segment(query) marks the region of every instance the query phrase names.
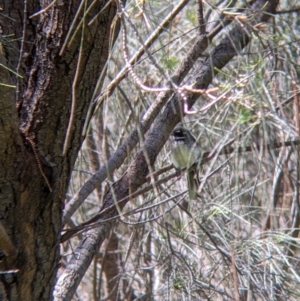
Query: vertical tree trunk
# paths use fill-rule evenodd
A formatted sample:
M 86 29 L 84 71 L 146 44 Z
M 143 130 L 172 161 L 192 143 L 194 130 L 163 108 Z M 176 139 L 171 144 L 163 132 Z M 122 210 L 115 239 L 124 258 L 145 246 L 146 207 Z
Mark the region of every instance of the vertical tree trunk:
M 1 300 L 51 300 L 59 258 L 59 235 L 61 228 L 61 214 L 65 195 L 73 165 L 82 142 L 82 130 L 87 112 L 97 81 L 106 61 L 109 52 L 110 38 L 116 34 L 111 32 L 111 25 L 116 13 L 114 1 L 100 13 L 107 1 L 43 1 L 6 1 L 0 0 L 2 10 L 0 20 L 3 30 L 2 44 L 5 52 L 0 55 L 1 63 L 5 62 L 11 71 L 18 72 L 23 78 L 17 77 L 12 73 L 0 67 L 0 82 L 7 86 L 0 85 L 0 140 L 0 219 L 4 234 L 18 254 L 16 261 L 5 240 L 0 240 L 0 247 L 3 251 L 2 270 L 0 288 Z M 66 41 L 68 32 L 75 36 L 68 38 L 65 50 L 60 53 L 62 46 Z M 36 17 L 29 17 L 52 4 L 52 5 Z M 69 142 L 65 145 L 67 129 L 70 137 Z M 21 60 L 19 63 L 19 52 L 22 48 Z M 17 86 L 20 91 L 8 86 Z M 92 25 L 87 24 L 93 19 Z M 93 7 L 87 12 L 92 3 Z M 64 144 L 66 150 L 63 155 Z M 114 32 L 119 31 L 114 27 Z

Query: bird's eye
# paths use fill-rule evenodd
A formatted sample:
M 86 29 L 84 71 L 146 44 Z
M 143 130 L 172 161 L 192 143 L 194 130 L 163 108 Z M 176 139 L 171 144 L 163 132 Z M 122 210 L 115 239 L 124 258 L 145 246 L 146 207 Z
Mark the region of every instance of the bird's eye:
M 174 130 L 174 135 L 182 136 L 184 134 L 183 131 L 179 130 L 175 131 Z

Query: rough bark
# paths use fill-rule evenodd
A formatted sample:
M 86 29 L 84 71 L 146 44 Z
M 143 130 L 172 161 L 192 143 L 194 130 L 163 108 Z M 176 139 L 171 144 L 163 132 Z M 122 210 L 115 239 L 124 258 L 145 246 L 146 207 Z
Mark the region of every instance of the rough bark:
M 58 281 L 55 294 L 56 300 L 69 300 L 72 296 L 91 261 L 95 252 L 102 243 L 113 224 L 112 220 L 107 220 L 118 216 L 118 210 L 124 207 L 130 194 L 139 188 L 146 180 L 149 170 L 153 165 L 157 155 L 167 140 L 174 126 L 180 121 L 182 114 L 182 100 L 174 96 L 153 124 L 151 129 L 145 137 L 144 146 L 140 149 L 126 172 L 119 181 L 114 184 L 106 196 L 105 201 L 100 213 L 94 220 L 98 219 L 100 226 L 96 229 L 88 231 L 85 238 L 80 242 L 68 264 L 66 269 Z M 192 87 L 198 89 L 206 89 L 216 74 L 218 69 L 222 69 L 232 58 L 250 42 L 249 29 L 245 30 L 245 27 L 237 24 L 220 43 L 193 75 L 190 82 L 196 83 Z M 254 14 L 251 24 L 267 21 L 275 11 L 279 1 L 276 0 L 267 2 L 262 0 L 257 0 L 249 10 L 249 14 Z M 189 109 L 199 96 L 191 93 L 187 95 L 187 102 Z M 260 13 L 261 8 L 269 14 Z M 118 209 L 114 205 L 117 199 L 118 203 Z
M 0 22 L 4 29 L 3 36 L 14 34 L 16 38 L 24 37 L 24 43 L 7 41 L 5 46 L 6 54 L 0 58 L 6 61 L 9 68 L 20 73 L 24 78 L 19 80 L 11 74 L 5 77 L 1 67 L 1 83 L 18 84 L 20 91 L 16 94 L 14 89 L 0 85 L 0 109 L 1 115 L 0 138 L 0 217 L 3 228 L 18 253 L 17 259 L 13 263 L 9 262 L 5 245 L 0 245 L 4 255 L 2 270 L 0 277 L 0 292 L 1 300 L 51 300 L 59 259 L 59 235 L 61 228 L 61 218 L 63 203 L 71 172 L 83 139 L 81 135 L 86 113 L 94 91 L 98 77 L 104 67 L 109 52 L 111 23 L 116 14 L 116 7 L 114 1 L 97 17 L 91 26 L 86 25 L 101 11 L 107 1 L 95 1 L 93 8 L 83 19 L 84 6 L 79 14 L 86 26 L 83 36 L 81 26 L 61 56 L 59 53 L 75 16 L 82 1 L 68 1 L 58 0 L 48 9 L 34 18 L 28 18 L 40 10 L 45 8 L 54 1 L 42 1 L 24 0 L 10 1 L 0 1 L 1 13 Z M 76 96 L 76 102 L 73 123 L 70 130 L 71 138 L 65 155 L 63 155 L 63 147 L 69 122 L 72 102 Z M 19 53 L 13 49 L 22 49 L 21 63 L 18 69 Z M 80 21 L 75 19 L 75 27 L 71 30 L 73 34 Z M 76 88 L 71 89 L 76 74 Z M 87 0 L 87 8 L 93 2 Z M 78 64 L 79 53 L 82 58 Z M 72 91 L 76 93 L 72 99 Z

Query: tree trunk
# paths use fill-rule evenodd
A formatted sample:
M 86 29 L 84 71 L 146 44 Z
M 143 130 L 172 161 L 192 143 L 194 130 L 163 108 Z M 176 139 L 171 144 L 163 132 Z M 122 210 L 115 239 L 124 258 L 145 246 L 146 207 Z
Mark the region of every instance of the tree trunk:
M 0 139 L 0 214 L 2 227 L 0 227 L 0 247 L 2 251 L 0 295 L 2 300 L 51 300 L 59 259 L 59 236 L 61 228 L 61 217 L 66 191 L 74 163 L 83 140 L 82 131 L 86 116 L 99 76 L 103 69 L 108 56 L 111 39 L 118 32 L 118 28 L 111 26 L 117 11 L 114 0 L 100 13 L 107 1 L 36 1 L 30 0 L 5 1 L 1 0 L 0 5 L 2 9 L 0 20 L 3 29 L 0 77 L 0 110 L 1 114 Z M 40 15 L 29 18 L 40 10 Z M 22 78 L 10 71 L 17 71 Z M 9 71 L 1 66 L 6 65 Z M 67 46 L 62 50 L 65 42 Z M 21 53 L 19 63 L 19 49 Z M 91 26 L 87 24 L 92 20 Z

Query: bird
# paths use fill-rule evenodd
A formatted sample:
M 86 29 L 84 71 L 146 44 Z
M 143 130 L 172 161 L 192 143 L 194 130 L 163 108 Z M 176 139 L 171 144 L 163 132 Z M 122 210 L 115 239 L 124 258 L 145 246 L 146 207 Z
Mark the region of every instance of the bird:
M 180 124 L 175 127 L 172 133 L 172 137 L 171 150 L 170 158 L 172 163 L 175 168 L 180 170 L 187 169 L 187 179 L 189 195 L 190 199 L 196 199 L 199 183 L 197 175 L 197 164 L 194 164 L 198 161 L 201 154 L 200 146 L 197 143 L 196 139 L 189 130 L 185 128 Z

